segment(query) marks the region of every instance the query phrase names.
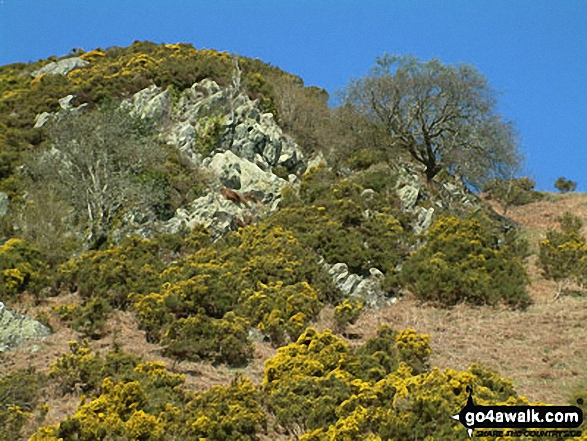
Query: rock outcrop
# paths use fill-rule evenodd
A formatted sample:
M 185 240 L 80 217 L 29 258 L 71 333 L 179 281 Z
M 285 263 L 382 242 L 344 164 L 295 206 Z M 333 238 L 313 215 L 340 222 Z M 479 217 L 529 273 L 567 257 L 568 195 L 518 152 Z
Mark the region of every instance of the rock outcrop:
M 10 310 L 0 301 L 0 352 L 4 352 L 16 348 L 25 344 L 30 341 L 40 339 L 51 334 L 50 330 L 43 324 L 25 315 Z
M 166 222 L 163 229 L 169 232 L 176 233 L 187 228 L 192 228 L 196 225 L 202 225 L 208 229 L 214 239 L 218 239 L 231 231 L 235 231 L 239 227 L 249 223 L 258 216 L 258 212 L 254 206 L 254 202 L 247 202 L 247 206 L 241 203 L 229 199 L 214 191 L 210 191 L 209 193 L 195 200 L 186 207 L 178 209 L 173 218 Z
M 82 104 L 76 107 L 73 106 L 72 102 L 75 97 L 74 95 L 68 95 L 58 100 L 61 108 L 58 112 L 51 113 L 45 112 L 36 115 L 35 120 L 34 128 L 38 128 L 43 127 L 46 123 L 52 119 L 57 118 L 57 119 L 80 113 L 87 107 L 87 103 Z
M 164 120 L 168 118 L 171 110 L 171 95 L 169 89 L 164 90 L 154 85 L 149 87 L 138 92 L 131 98 L 130 102 L 127 101 L 123 103 L 123 107 L 128 107 L 132 114 L 141 118 L 144 118 L 156 120 Z
M 256 164 L 244 158 L 238 156 L 231 151 L 227 151 L 222 153 L 218 153 L 209 160 L 204 160 L 204 165 L 217 176 L 222 184 L 226 187 L 253 195 L 262 202 L 267 204 L 273 202 L 279 195 L 280 190 L 287 182 L 274 174 L 261 168 Z
M 52 62 L 37 70 L 31 73 L 31 76 L 38 77 L 44 74 L 49 75 L 65 75 L 75 69 L 84 67 L 90 63 L 78 57 L 70 57 L 72 58 L 63 59 L 58 61 Z
M 231 151 L 237 156 L 245 159 L 265 170 L 278 165 L 285 167 L 289 173 L 298 174 L 305 170 L 306 164 L 301 150 L 293 140 L 284 134 L 270 113 L 263 113 L 257 101 L 251 99 L 245 94 L 233 87 L 221 88 L 214 80 L 204 79 L 181 93 L 176 104 L 172 105 L 169 90 L 164 90 L 158 87 L 152 86 L 137 93 L 125 105 L 130 105 L 134 113 L 142 117 L 161 119 L 167 117 L 171 120 L 166 128 L 166 141 L 175 146 L 195 165 L 200 165 L 207 152 L 198 151 L 198 139 L 206 135 L 210 119 L 220 119 L 221 128 L 217 143 L 217 151 Z
M 396 192 L 401 202 L 402 210 L 412 215 L 412 227 L 415 233 L 421 233 L 427 231 L 432 222 L 435 209 L 432 207 L 426 208 L 418 205 L 419 200 L 428 198 L 428 193 L 426 188 L 421 179 L 421 176 L 411 165 L 404 163 L 395 164 L 394 171 L 397 178 L 396 188 Z
M 337 288 L 350 299 L 360 300 L 366 306 L 372 308 L 378 308 L 392 304 L 396 302 L 398 298 L 388 295 L 382 287 L 384 276 L 382 272 L 375 268 L 370 268 L 368 277 L 365 277 L 349 272 L 348 267 L 345 263 L 339 263 L 332 265 L 322 262 L 322 264 L 328 272 Z

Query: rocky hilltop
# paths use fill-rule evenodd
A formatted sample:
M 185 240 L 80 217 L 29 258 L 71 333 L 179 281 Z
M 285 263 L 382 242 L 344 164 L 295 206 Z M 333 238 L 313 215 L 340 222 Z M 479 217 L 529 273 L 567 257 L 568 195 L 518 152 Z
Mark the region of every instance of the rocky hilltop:
M 515 325 L 527 317 L 539 322 L 549 306 L 536 295 L 536 284 L 559 276 L 548 265 L 558 243 L 572 242 L 577 253 L 587 251 L 578 220 L 567 217 L 563 233 L 546 232 L 549 241 L 524 240 L 516 223 L 502 215 L 503 189 L 521 191 L 527 204 L 547 197 L 531 191 L 528 180 L 503 181 L 480 172 L 488 163 L 483 157 L 475 164 L 472 147 L 455 151 L 451 138 L 434 147 L 447 149 L 438 158 L 417 126 L 407 133 L 377 120 L 383 109 L 364 108 L 375 102 L 358 87 L 341 107 L 329 107 L 326 92 L 263 62 L 182 44 L 162 45 L 138 41 L 128 48 L 111 47 L 0 68 L 0 366 L 6 368 L 0 379 L 0 439 L 139 439 L 165 441 L 178 438 L 259 440 L 400 439 L 433 437 L 440 440 L 466 439 L 466 431 L 456 432 L 450 417 L 463 406 L 468 386 L 482 391 L 487 402 L 527 403 L 510 382 L 476 360 L 500 369 L 482 349 L 491 346 L 491 353 L 523 353 L 512 341 L 529 337 Z M 490 326 L 487 316 L 517 331 L 491 328 L 496 342 L 480 342 L 479 323 Z M 482 200 L 474 182 L 481 177 L 491 184 Z M 581 286 L 576 265 L 564 281 Z M 410 103 L 412 91 L 406 89 L 402 103 Z

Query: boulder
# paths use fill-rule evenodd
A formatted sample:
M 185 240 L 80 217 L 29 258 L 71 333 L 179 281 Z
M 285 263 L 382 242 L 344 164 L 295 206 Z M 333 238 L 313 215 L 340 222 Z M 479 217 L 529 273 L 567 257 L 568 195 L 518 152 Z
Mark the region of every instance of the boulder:
M 306 171 L 309 171 L 310 169 L 325 165 L 326 165 L 326 160 L 322 152 L 318 152 L 318 154 L 308 161 Z
M 73 95 L 68 95 L 58 100 L 61 108 L 62 109 L 55 113 L 44 112 L 36 115 L 35 120 L 34 128 L 39 128 L 44 126 L 49 120 L 54 119 L 59 119 L 65 117 L 69 115 L 73 115 L 80 114 L 88 106 L 87 102 L 75 107 L 70 102 L 76 97 Z
M 319 262 L 327 271 L 331 277 L 336 287 L 349 298 L 359 300 L 365 305 L 369 307 L 376 308 L 395 303 L 395 297 L 389 297 L 383 288 L 384 273 L 375 268 L 371 268 L 368 276 L 365 277 L 349 272 L 348 267 L 345 263 L 337 263 L 333 265 L 327 264 L 322 257 Z
M 74 95 L 71 95 L 71 94 L 58 100 L 60 107 L 64 110 L 69 110 L 73 108 L 73 106 L 70 102 L 74 99 Z
M 354 299 L 359 300 L 366 306 L 370 308 L 379 308 L 396 302 L 396 297 L 389 297 L 382 288 L 382 284 L 384 279 L 384 274 L 376 268 L 371 268 L 369 271 L 370 275 L 362 280 L 356 287 L 351 294 L 350 297 Z
M 36 340 L 51 335 L 50 330 L 43 324 L 25 315 L 10 310 L 0 301 L 0 353 L 16 348 L 23 345 L 32 340 Z
M 52 114 L 48 112 L 44 112 L 40 114 L 36 114 L 34 128 L 38 128 L 42 127 L 51 119 L 52 115 Z
M 423 207 L 417 207 L 417 215 L 416 222 L 413 226 L 414 228 L 414 232 L 417 234 L 424 232 L 428 230 L 432 223 L 434 211 L 433 206 L 427 209 Z
M 54 62 L 52 62 L 37 70 L 31 73 L 31 76 L 38 77 L 44 74 L 49 75 L 57 75 L 55 74 L 65 75 L 75 69 L 84 67 L 90 63 L 78 57 L 72 57 L 70 58 L 64 59 Z

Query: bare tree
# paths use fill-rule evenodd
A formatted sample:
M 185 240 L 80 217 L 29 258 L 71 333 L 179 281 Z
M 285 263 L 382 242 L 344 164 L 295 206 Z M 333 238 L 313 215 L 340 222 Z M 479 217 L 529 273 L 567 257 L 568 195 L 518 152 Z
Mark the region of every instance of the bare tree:
M 50 134 L 51 149 L 36 157 L 30 167 L 34 179 L 38 182 L 46 182 L 56 189 L 61 198 L 72 206 L 77 223 L 81 224 L 86 232 L 89 248 L 98 248 L 106 241 L 117 216 L 130 210 L 140 210 L 151 206 L 161 200 L 164 192 L 149 179 L 149 172 L 165 163 L 165 153 L 155 142 L 149 128 L 144 121 L 132 117 L 122 109 L 103 109 L 78 115 L 69 115 L 60 119 L 51 127 Z
M 406 151 L 416 161 L 423 165 L 426 178 L 430 183 L 441 170 L 446 169 L 478 188 L 486 179 L 508 175 L 508 168 L 517 166 L 520 161 L 517 151 L 517 140 L 512 125 L 504 120 L 496 111 L 495 93 L 489 86 L 486 79 L 473 67 L 464 64 L 455 66 L 446 65 L 435 59 L 425 63 L 413 57 L 402 57 L 386 55 L 378 59 L 370 74 L 351 83 L 342 94 L 344 105 L 350 105 L 386 132 L 388 146 Z

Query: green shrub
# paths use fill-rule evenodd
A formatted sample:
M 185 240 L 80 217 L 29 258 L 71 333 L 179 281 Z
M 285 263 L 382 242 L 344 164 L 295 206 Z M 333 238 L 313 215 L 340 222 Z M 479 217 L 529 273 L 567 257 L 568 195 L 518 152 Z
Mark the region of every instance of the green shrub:
M 400 276 L 400 281 L 413 292 L 418 299 L 443 306 L 452 306 L 462 302 L 478 305 L 495 305 L 503 303 L 516 307 L 526 307 L 530 302 L 530 298 L 525 289 L 527 276 L 515 242 L 499 236 L 485 217 L 472 217 L 461 219 L 451 216 L 440 218 L 430 229 L 425 237 L 425 244 L 411 255 L 403 265 Z
M 105 298 L 92 298 L 76 311 L 75 318 L 72 323 L 72 327 L 83 335 L 92 339 L 101 339 L 104 335 L 107 316 L 113 309 Z
M 517 396 L 511 383 L 480 365 L 475 364 L 465 371 L 430 369 L 427 362 L 430 354 L 429 337 L 408 329 L 398 332 L 383 326 L 377 336 L 354 350 L 327 330 L 320 334 L 310 328 L 294 343 L 279 349 L 277 355 L 266 362 L 263 386 L 267 394 L 267 405 L 278 421 L 295 438 L 306 441 L 349 440 L 425 439 L 468 440 L 467 433 L 460 424 L 450 418 L 466 404 L 468 386 L 473 387 L 477 404 L 527 404 L 526 400 Z
M 218 147 L 218 143 L 223 130 L 224 130 L 224 117 L 221 115 L 216 115 L 214 116 L 206 117 L 199 121 L 197 127 L 198 135 L 196 141 L 196 150 L 204 156 L 208 156 Z
M 69 342 L 70 350 L 71 354 L 64 354 L 51 364 L 51 368 L 49 372 L 49 377 L 57 380 L 57 382 L 63 394 L 75 392 L 78 388 L 82 391 L 86 392 L 94 390 L 97 386 L 97 382 L 100 369 L 102 365 L 100 358 L 96 356 L 87 340 L 81 342 L 73 341 Z
M 168 328 L 162 340 L 162 344 L 166 345 L 165 354 L 179 360 L 199 360 L 203 359 L 210 360 L 216 363 L 224 363 L 234 366 L 241 366 L 247 363 L 253 354 L 253 347 L 248 338 L 249 322 L 231 312 L 220 319 L 213 319 L 203 314 L 199 314 L 175 321 Z
M 61 355 L 50 366 L 49 377 L 54 380 L 63 394 L 81 392 L 92 394 L 99 390 L 102 381 L 106 376 L 118 381 L 131 381 L 137 379 L 134 370 L 139 362 L 139 358 L 124 352 L 118 348 L 109 351 L 104 357 L 93 352 L 89 340 L 85 339 L 81 342 L 73 341 L 69 342 L 70 353 Z
M 67 287 L 72 291 L 78 290 L 82 297 L 88 299 L 96 296 L 106 299 L 111 306 L 118 308 L 124 308 L 130 303 L 129 296 L 131 292 L 146 293 L 151 292 L 160 286 L 159 275 L 164 266 L 159 256 L 160 248 L 156 241 L 137 238 L 126 238 L 121 245 L 104 250 L 86 252 L 80 256 L 69 261 L 58 268 L 58 284 Z
M 268 218 L 266 222 L 292 231 L 301 244 L 311 249 L 330 263 L 346 263 L 352 272 L 367 273 L 369 269 L 375 267 L 384 272 L 388 272 L 397 265 L 404 254 L 410 239 L 395 216 L 386 212 L 379 212 L 364 204 L 360 196 L 361 188 L 347 181 L 329 188 L 330 195 L 323 193 L 320 197 L 321 203 L 314 205 L 301 204 L 283 208 Z M 373 207 L 377 204 L 375 200 Z
M 49 283 L 49 268 L 39 250 L 31 244 L 21 239 L 14 238 L 9 240 L 0 246 L 0 297 L 4 299 L 10 299 L 15 300 L 17 295 L 27 290 L 33 294 L 38 298 L 42 289 Z
M 191 439 L 205 439 L 211 441 L 233 440 L 238 441 L 254 441 L 259 439 L 258 434 L 267 430 L 267 416 L 261 407 L 262 395 L 248 379 L 242 379 L 237 377 L 228 387 L 216 386 L 192 399 L 186 407 L 186 421 L 181 431 L 183 436 L 187 436 Z
M 391 168 L 386 164 L 381 164 L 369 168 L 356 174 L 354 181 L 362 187 L 366 189 L 369 188 L 378 193 L 389 191 L 395 188 L 397 180 L 397 176 L 393 172 Z

